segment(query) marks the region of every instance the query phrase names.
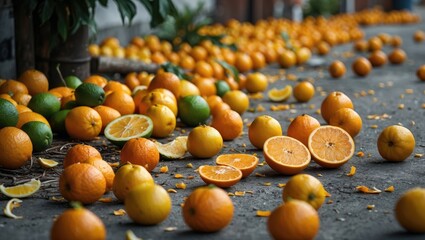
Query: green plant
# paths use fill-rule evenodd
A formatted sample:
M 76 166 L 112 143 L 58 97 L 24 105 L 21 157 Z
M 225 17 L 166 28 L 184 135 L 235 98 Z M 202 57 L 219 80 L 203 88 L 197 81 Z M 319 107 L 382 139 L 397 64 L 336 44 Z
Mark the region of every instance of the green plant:
M 303 13 L 304 16 L 321 16 L 319 15 L 327 16 L 336 14 L 339 12 L 340 2 L 339 0 L 309 0 L 305 6 Z

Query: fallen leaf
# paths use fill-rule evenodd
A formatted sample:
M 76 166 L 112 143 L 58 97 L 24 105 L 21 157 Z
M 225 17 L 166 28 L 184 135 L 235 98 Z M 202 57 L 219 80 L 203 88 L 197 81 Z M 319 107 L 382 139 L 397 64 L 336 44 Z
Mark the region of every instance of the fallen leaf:
M 355 175 L 356 171 L 356 167 L 355 166 L 351 166 L 350 171 L 348 174 L 345 174 L 350 177 Z
M 193 164 L 191 163 L 189 163 L 185 166 L 188 168 L 193 168 Z

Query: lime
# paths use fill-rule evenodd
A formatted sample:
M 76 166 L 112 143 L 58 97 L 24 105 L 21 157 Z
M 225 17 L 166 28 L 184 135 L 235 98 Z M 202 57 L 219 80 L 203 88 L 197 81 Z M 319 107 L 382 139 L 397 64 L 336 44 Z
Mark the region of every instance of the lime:
M 69 101 L 66 103 L 65 104 L 63 107 L 63 109 L 72 109 L 78 106 L 77 102 L 74 100 L 70 100 L 72 101 Z
M 105 91 L 99 86 L 95 84 L 85 82 L 78 86 L 74 92 L 76 99 L 77 104 L 81 106 L 85 106 L 94 107 L 103 104 L 103 103 L 105 99 Z
M 2 128 L 8 126 L 16 126 L 16 125 L 18 122 L 18 112 L 15 106 L 10 102 L 9 101 L 2 98 L 0 98 L 0 128 Z
M 38 93 L 32 97 L 27 106 L 28 107 L 33 111 L 42 115 L 46 118 L 48 119 L 54 113 L 60 110 L 61 104 L 60 100 L 54 95 L 50 93 Z
M 210 110 L 208 104 L 206 100 L 200 96 L 196 95 L 190 95 L 179 99 L 178 104 L 178 115 L 181 121 L 188 126 L 192 127 L 196 126 L 200 124 L 204 124 L 210 115 Z
M 226 93 L 231 90 L 229 84 L 225 81 L 223 80 L 219 80 L 215 82 L 216 90 L 217 90 L 216 94 L 221 97 Z
M 139 138 L 143 137 L 147 138 L 151 136 L 153 129 L 153 123 L 151 119 L 147 116 L 140 114 L 129 114 L 117 118 L 109 123 L 105 128 L 104 133 L 105 137 L 114 144 L 120 147 L 124 146 L 127 141 L 133 138 Z
M 78 77 L 73 75 L 68 75 L 70 76 L 65 77 L 65 83 L 67 87 L 75 89 L 80 85 L 82 84 L 82 82 Z
M 42 122 L 36 121 L 32 121 L 27 123 L 26 123 L 20 128 L 27 133 L 30 138 L 33 145 L 33 150 L 36 152 L 44 151 L 45 150 L 52 145 L 53 135 L 52 131 L 49 126 Z
M 63 110 L 62 110 L 55 113 L 50 117 L 49 122 L 51 128 L 53 132 L 61 134 L 66 133 L 65 123 L 65 119 L 67 115 L 71 110 L 67 109 Z

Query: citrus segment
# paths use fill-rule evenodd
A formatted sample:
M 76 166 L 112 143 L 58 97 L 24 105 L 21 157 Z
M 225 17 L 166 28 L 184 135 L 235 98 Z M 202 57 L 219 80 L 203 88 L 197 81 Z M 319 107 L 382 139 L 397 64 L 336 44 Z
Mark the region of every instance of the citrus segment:
M 223 155 L 219 155 L 216 159 L 216 164 L 219 165 L 224 165 L 233 167 L 239 169 L 242 173 L 242 177 L 246 177 L 250 175 L 255 169 L 257 167 L 258 161 L 258 157 L 255 156 L 250 154 L 221 154 Z
M 175 159 L 182 158 L 187 151 L 187 136 L 181 136 L 177 137 L 172 141 L 164 144 L 157 141 L 155 143 L 159 152 L 161 156 L 162 157 L 168 159 Z
M 0 191 L 5 195 L 12 198 L 22 198 L 27 197 L 33 194 L 38 191 L 41 185 L 40 181 L 35 179 L 31 179 L 30 181 L 23 184 L 18 185 L 10 187 L 6 187 L 2 184 L 1 186 L 0 184 Z
M 38 162 L 41 166 L 42 168 L 47 169 L 52 168 L 58 165 L 58 162 L 57 161 L 45 158 L 38 158 Z
M 308 142 L 308 147 L 312 155 L 315 162 L 324 167 L 332 168 L 336 168 L 342 165 L 348 161 L 354 154 L 355 146 L 354 142 L 351 136 L 344 130 L 338 127 L 330 126 L 322 126 L 312 131 L 310 135 Z
M 21 200 L 17 198 L 12 198 L 12 199 L 8 201 L 6 207 L 4 209 L 4 214 L 8 217 L 15 219 L 19 219 L 23 218 L 22 216 L 18 216 L 12 213 L 12 210 L 17 207 L 19 207 L 22 200 Z
M 271 168 L 280 173 L 290 175 L 296 174 L 300 172 L 306 168 L 310 162 L 311 158 L 310 153 L 305 145 L 299 141 L 294 138 L 286 136 L 276 136 L 268 139 L 264 144 L 263 152 L 266 161 Z
M 205 183 L 209 184 L 213 184 L 219 187 L 225 188 L 230 187 L 234 185 L 239 182 L 242 177 L 242 172 L 238 169 L 233 167 L 227 166 L 214 166 L 204 165 L 199 167 L 199 173 L 201 178 Z
M 108 124 L 105 129 L 104 132 L 105 137 L 109 140 L 114 144 L 121 147 L 129 140 L 133 138 L 150 137 L 153 130 L 153 124 L 152 120 L 148 117 L 144 115 L 138 114 L 128 114 L 130 115 L 125 115 L 115 119 Z
M 279 102 L 286 101 L 291 95 L 293 90 L 291 85 L 288 85 L 281 89 L 273 88 L 270 90 L 269 90 L 267 94 L 269 99 L 274 102 Z

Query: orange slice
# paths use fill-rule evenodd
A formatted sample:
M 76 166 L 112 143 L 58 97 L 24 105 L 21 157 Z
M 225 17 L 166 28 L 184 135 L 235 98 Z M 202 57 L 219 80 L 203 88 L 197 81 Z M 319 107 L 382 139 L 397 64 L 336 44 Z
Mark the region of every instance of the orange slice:
M 312 155 L 315 162 L 324 167 L 331 168 L 335 168 L 339 167 L 344 164 L 353 156 L 355 148 L 354 142 L 351 136 L 344 130 L 338 127 L 330 126 L 321 126 L 313 131 L 310 135 L 308 141 L 308 147 Z
M 22 198 L 27 197 L 33 194 L 38 191 L 41 185 L 40 181 L 35 179 L 31 179 L 30 181 L 23 184 L 18 185 L 9 187 L 5 187 L 4 184 L 0 185 L 0 192 L 9 197 L 14 198 Z
M 213 184 L 219 187 L 224 188 L 230 187 L 234 185 L 239 182 L 242 177 L 242 173 L 239 169 L 229 166 L 217 166 L 203 165 L 198 168 L 200 176 L 203 181 L 208 184 Z
M 219 155 L 216 159 L 216 164 L 219 165 L 224 165 L 233 167 L 238 169 L 242 172 L 243 178 L 244 178 L 248 176 L 254 171 L 257 166 L 258 162 L 258 157 L 255 156 L 250 154 L 221 154 L 223 155 Z
M 280 173 L 288 175 L 293 175 L 298 173 L 305 169 L 311 161 L 311 157 L 310 153 L 305 145 L 296 139 L 291 137 L 285 136 L 276 136 L 268 139 L 264 144 L 263 151 L 265 159 L 267 163 L 271 168 Z
M 291 95 L 293 90 L 291 85 L 288 85 L 281 89 L 273 88 L 270 90 L 269 90 L 267 94 L 269 99 L 274 102 L 279 102 L 286 101 Z

